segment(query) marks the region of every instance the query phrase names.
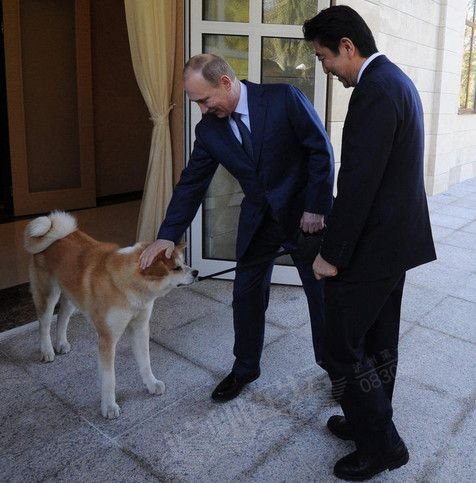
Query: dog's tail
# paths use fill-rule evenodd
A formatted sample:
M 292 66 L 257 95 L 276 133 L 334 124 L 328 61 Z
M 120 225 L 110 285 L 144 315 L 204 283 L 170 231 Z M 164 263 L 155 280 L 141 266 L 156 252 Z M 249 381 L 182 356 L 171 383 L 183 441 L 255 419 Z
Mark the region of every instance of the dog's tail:
M 30 222 L 27 226 L 24 233 L 24 246 L 27 252 L 31 254 L 36 254 L 43 251 L 56 241 L 65 237 L 77 230 L 77 226 L 76 219 L 71 215 L 62 211 L 55 211 L 46 216 L 38 217 Z

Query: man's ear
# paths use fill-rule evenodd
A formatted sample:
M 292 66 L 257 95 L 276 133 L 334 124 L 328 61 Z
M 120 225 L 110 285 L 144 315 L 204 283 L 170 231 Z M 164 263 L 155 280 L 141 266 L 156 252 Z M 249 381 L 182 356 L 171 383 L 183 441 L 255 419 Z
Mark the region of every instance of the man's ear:
M 230 90 L 233 84 L 233 82 L 229 76 L 225 74 L 221 76 L 220 80 L 226 90 Z
M 339 50 L 343 53 L 347 55 L 353 56 L 356 52 L 356 48 L 351 39 L 350 39 L 346 37 L 342 37 L 340 41 L 339 46 Z

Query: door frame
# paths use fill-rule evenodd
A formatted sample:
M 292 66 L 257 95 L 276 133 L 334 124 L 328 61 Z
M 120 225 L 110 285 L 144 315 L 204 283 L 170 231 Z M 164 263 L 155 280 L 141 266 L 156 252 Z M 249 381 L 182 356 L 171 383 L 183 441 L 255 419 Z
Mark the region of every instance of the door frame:
M 35 192 L 30 191 L 28 179 L 27 140 L 23 86 L 20 8 L 20 0 L 13 0 L 3 3 L 5 58 L 9 135 L 14 215 L 19 216 L 46 212 L 56 208 L 73 209 L 96 206 L 93 117 L 92 81 L 91 62 L 91 39 L 90 0 L 74 0 L 75 12 L 77 87 L 79 154 L 80 173 L 79 188 L 74 188 Z

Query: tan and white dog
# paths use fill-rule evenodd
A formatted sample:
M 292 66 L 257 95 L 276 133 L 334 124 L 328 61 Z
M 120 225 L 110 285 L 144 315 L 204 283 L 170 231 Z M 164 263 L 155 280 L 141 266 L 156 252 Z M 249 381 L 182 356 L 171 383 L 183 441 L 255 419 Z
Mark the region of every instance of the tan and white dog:
M 115 372 L 114 368 L 116 344 L 127 327 L 131 331 L 133 351 L 144 383 L 151 394 L 162 394 L 165 389 L 164 383 L 156 379 L 151 371 L 149 349 L 149 322 L 154 300 L 176 287 L 193 283 L 199 273 L 185 265 L 183 259 L 183 246 L 176 247 L 170 259 L 162 252 L 148 269 L 140 271 L 138 258 L 148 244 L 141 243 L 122 249 L 115 244 L 99 242 L 77 229 L 76 219 L 68 213 L 57 211 L 33 220 L 26 227 L 24 240 L 26 249 L 32 256 L 30 264 L 30 278 L 31 290 L 39 320 L 41 361 L 52 362 L 56 353 L 63 354 L 70 352 L 70 345 L 67 339 L 67 327 L 75 306 L 93 322 L 99 337 L 99 356 L 101 379 L 101 411 L 104 418 L 112 419 L 119 416 L 120 410 L 115 398 Z M 56 343 L 54 349 L 51 341 L 50 330 L 54 308 L 60 298 L 60 307 L 57 320 Z

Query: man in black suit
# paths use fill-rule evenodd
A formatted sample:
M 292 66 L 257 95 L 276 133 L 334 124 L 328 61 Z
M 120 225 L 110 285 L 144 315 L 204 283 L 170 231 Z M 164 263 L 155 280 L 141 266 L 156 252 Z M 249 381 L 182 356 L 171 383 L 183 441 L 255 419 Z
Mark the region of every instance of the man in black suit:
M 326 278 L 325 291 L 326 322 L 323 337 L 323 365 L 333 382 L 334 394 L 341 404 L 344 416 L 332 416 L 326 426 L 338 437 L 355 441 L 356 451 L 339 460 L 334 467 L 334 474 L 340 478 L 361 481 L 388 469 L 394 469 L 406 464 L 409 458 L 407 449 L 392 421 L 392 397 L 395 379 L 401 302 L 406 270 L 436 259 L 424 186 L 424 137 L 422 104 L 414 84 L 398 67 L 378 52 L 371 31 L 357 12 L 346 6 L 335 6 L 322 11 L 315 17 L 305 22 L 303 29 L 306 40 L 311 41 L 324 71 L 338 77 L 345 87 L 354 87 L 343 129 L 341 164 L 338 180 L 338 193 L 327 223 L 327 230 L 320 253 L 312 266 L 317 279 Z

